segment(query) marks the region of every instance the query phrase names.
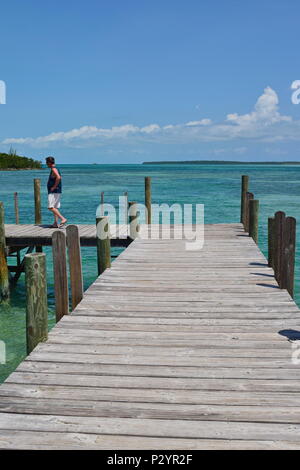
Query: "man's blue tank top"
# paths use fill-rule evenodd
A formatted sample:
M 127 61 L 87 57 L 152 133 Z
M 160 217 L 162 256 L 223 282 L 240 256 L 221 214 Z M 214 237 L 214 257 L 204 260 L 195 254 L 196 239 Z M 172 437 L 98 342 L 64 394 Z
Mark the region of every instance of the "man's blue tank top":
M 56 178 L 50 175 L 52 175 L 52 171 L 51 169 L 47 185 L 48 193 L 48 194 L 55 193 L 61 193 L 62 191 L 62 181 L 61 179 L 58 185 L 54 191 L 50 191 L 50 187 L 51 189 L 54 185 L 56 180 Z M 55 167 L 58 171 L 59 175 L 61 175 L 60 170 L 56 167 Z

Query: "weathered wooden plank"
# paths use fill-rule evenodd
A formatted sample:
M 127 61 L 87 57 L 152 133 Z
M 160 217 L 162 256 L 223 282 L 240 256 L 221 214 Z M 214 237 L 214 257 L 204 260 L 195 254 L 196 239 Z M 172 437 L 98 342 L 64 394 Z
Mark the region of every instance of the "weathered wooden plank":
M 266 349 L 275 348 L 288 349 L 290 343 L 287 341 L 279 341 L 274 344 L 274 339 L 270 340 L 261 340 L 257 341 L 253 340 L 236 340 L 234 337 L 228 340 L 216 341 L 209 339 L 187 339 L 158 338 L 148 339 L 146 343 L 144 338 L 118 338 L 118 340 L 115 338 L 110 339 L 110 335 L 106 335 L 101 338 L 101 344 L 104 345 L 137 346 L 145 346 L 143 345 L 162 347 L 182 347 L 205 348 L 213 350 L 219 348 L 223 349 L 230 348 L 242 349 L 246 348 L 251 349 Z M 90 334 L 82 334 L 75 329 L 71 330 L 72 331 L 61 330 L 59 335 L 50 332 L 48 342 L 54 343 L 65 344 L 73 343 L 74 344 L 89 344 L 94 345 L 100 343 L 99 335 L 93 335 L 90 329 Z
M 208 392 L 199 390 L 177 390 L 154 389 L 138 388 L 132 389 L 126 388 L 122 388 L 79 386 L 60 386 L 31 384 L 15 383 L 9 383 L 5 382 L 0 388 L 0 397 L 34 398 L 49 399 L 56 398 L 57 400 L 68 399 L 72 396 L 72 400 L 93 401 L 105 401 L 131 403 L 167 403 L 171 404 L 175 403 L 182 404 L 215 405 L 232 406 L 233 404 L 237 406 L 286 407 L 299 407 L 299 402 L 296 394 L 287 392 L 260 392 L 252 391 L 249 393 L 245 391 L 234 391 L 212 390 Z
M 263 407 L 258 405 L 244 406 L 205 405 L 185 404 L 141 403 L 129 402 L 131 403 L 119 402 L 113 403 L 110 401 L 80 400 L 57 399 L 56 397 L 44 399 L 38 398 L 29 398 L 1 397 L 0 408 L 0 412 L 26 414 L 37 413 L 46 415 L 79 416 L 96 417 L 119 418 L 131 418 L 143 420 L 150 419 L 184 420 L 199 421 L 230 421 L 234 422 L 238 421 L 272 423 L 294 423 L 298 424 L 300 419 L 300 407 Z
M 217 357 L 245 357 L 249 358 L 254 357 L 262 359 L 266 357 L 269 358 L 282 358 L 291 359 L 291 352 L 290 348 L 278 348 L 277 346 L 271 349 L 246 348 L 214 348 L 170 347 L 161 347 L 145 345 L 146 346 L 135 346 L 84 344 L 53 343 L 47 342 L 47 344 L 40 343 L 35 351 L 43 351 L 67 353 L 102 354 L 110 358 L 116 356 L 122 356 L 121 362 L 126 360 L 130 361 L 132 355 L 137 360 L 143 360 L 141 356 L 153 356 L 153 365 L 159 361 L 164 364 L 165 356 L 170 356 L 175 363 L 179 363 L 187 365 L 198 365 L 197 357 L 203 356 L 212 358 Z M 149 365 L 149 359 L 145 359 L 147 362 Z M 188 364 L 184 363 L 188 360 Z
M 153 359 L 149 365 L 149 357 L 145 356 L 134 358 L 116 356 L 110 357 L 103 357 L 99 355 L 79 354 L 71 354 L 65 353 L 62 359 L 60 352 L 46 352 L 32 356 L 31 360 L 26 360 L 18 367 L 17 372 L 60 373 L 64 374 L 69 373 L 89 375 L 139 376 L 156 377 L 192 378 L 215 379 L 245 379 L 246 383 L 248 379 L 293 380 L 300 380 L 300 370 L 286 358 L 266 358 L 259 360 L 259 358 L 225 358 L 214 358 L 214 366 L 210 368 L 211 358 L 198 358 L 174 361 L 171 357 L 158 360 Z
M 172 389 L 187 390 L 205 390 L 209 392 L 213 390 L 227 391 L 262 392 L 292 392 L 298 394 L 300 390 L 300 386 L 299 381 L 295 380 L 247 379 L 227 379 L 221 378 L 217 379 L 164 377 L 127 376 L 75 374 L 57 373 L 40 373 L 16 371 L 10 375 L 6 381 L 9 383 L 50 385 L 57 386 L 84 386 L 88 383 L 90 387 L 112 387 L 133 389 L 136 388 L 163 389 L 168 390 Z
M 252 327 L 257 331 L 270 331 L 270 327 L 276 329 L 280 329 L 295 328 L 300 326 L 300 324 L 295 322 L 293 323 L 289 320 L 280 319 L 276 320 L 266 321 L 266 318 L 254 319 L 239 319 L 241 320 L 223 318 L 219 319 L 213 318 L 207 318 L 203 319 L 199 318 L 188 318 L 184 317 L 176 318 L 160 318 L 150 317 L 146 318 L 140 317 L 133 318 L 124 316 L 125 317 L 114 317 L 109 315 L 100 317 L 92 318 L 89 316 L 85 316 L 83 311 L 80 315 L 78 311 L 64 318 L 64 323 L 71 323 L 74 321 L 82 323 L 105 326 L 117 326 L 121 328 L 128 327 L 130 324 L 130 328 L 138 327 L 148 325 L 159 327 L 165 326 L 170 327 L 174 325 L 176 327 L 180 326 L 181 328 L 185 326 L 193 328 L 198 326 L 202 328 L 207 327 L 206 331 L 211 331 L 208 327 L 222 327 L 222 331 L 224 332 L 223 327 L 241 328 L 241 332 L 246 327 Z
M 113 418 L 104 418 L 83 416 L 36 415 L 28 414 L 0 413 L 0 423 L 1 429 L 26 431 L 27 430 L 41 432 L 84 432 L 110 434 L 128 434 L 136 436 L 193 438 L 220 439 L 238 439 L 277 440 L 296 441 L 300 442 L 300 424 L 290 424 L 277 423 L 275 427 L 273 423 L 263 423 L 208 421 L 176 420 L 151 419 Z
M 108 331 L 112 332 L 116 331 L 145 332 L 143 333 L 158 332 L 175 333 L 173 337 L 184 337 L 183 333 L 191 333 L 193 339 L 196 335 L 200 339 L 205 339 L 208 333 L 214 339 L 229 339 L 223 336 L 224 334 L 239 335 L 236 339 L 241 338 L 246 338 L 243 334 L 248 334 L 253 336 L 247 336 L 248 339 L 270 339 L 269 334 L 270 326 L 264 324 L 262 327 L 254 326 L 222 326 L 222 336 L 215 332 L 215 327 L 211 326 L 193 325 L 184 325 L 179 322 L 176 324 L 161 325 L 152 323 L 153 324 L 126 324 L 108 323 L 98 322 L 98 317 L 81 317 L 76 315 L 76 317 L 73 316 L 70 320 L 59 325 L 62 328 L 95 330 Z M 300 339 L 299 324 L 286 323 L 280 325 L 274 330 L 275 334 L 279 334 L 281 339 L 291 338 L 296 339 Z M 281 335 L 279 332 L 284 330 L 286 332 Z M 89 321 L 79 321 L 87 318 Z M 180 334 L 178 331 L 180 328 Z
M 45 449 L 54 450 L 58 449 L 77 450 L 106 450 L 110 449 L 123 450 L 141 450 L 165 449 L 178 451 L 178 449 L 193 450 L 278 450 L 299 450 L 299 442 L 270 440 L 272 441 L 216 439 L 218 440 L 197 439 L 138 437 L 140 436 L 109 435 L 105 435 L 82 433 L 70 433 L 48 432 L 38 433 L 30 431 L 6 431 L 0 432 L 0 448 L 11 449 L 40 450 Z
M 103 330 L 100 328 L 84 326 L 66 323 L 61 321 L 55 330 L 52 334 L 53 336 L 70 335 L 76 334 L 82 336 L 94 336 L 100 339 L 118 342 L 130 341 L 146 341 L 150 343 L 157 340 L 169 342 L 184 342 L 192 341 L 196 342 L 202 340 L 210 340 L 211 344 L 216 344 L 222 341 L 263 341 L 283 342 L 288 345 L 287 339 L 300 339 L 300 332 L 297 330 L 286 331 L 285 334 L 279 334 L 276 330 L 273 332 L 253 333 L 249 332 L 227 333 L 217 333 L 213 332 L 207 333 L 196 332 L 166 331 L 153 331 L 150 329 L 147 331 L 133 331 L 129 329 L 120 331 L 116 330 Z

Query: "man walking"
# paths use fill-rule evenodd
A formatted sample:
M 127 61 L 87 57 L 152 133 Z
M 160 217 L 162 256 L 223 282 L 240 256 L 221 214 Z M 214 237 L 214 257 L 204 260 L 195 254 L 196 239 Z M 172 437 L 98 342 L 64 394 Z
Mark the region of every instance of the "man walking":
M 49 168 L 51 168 L 47 185 L 48 193 L 48 209 L 53 213 L 54 217 L 54 224 L 50 227 L 57 228 L 62 228 L 66 225 L 67 219 L 59 212 L 60 204 L 60 199 L 62 191 L 62 180 L 60 172 L 55 165 L 55 159 L 52 157 L 46 157 L 46 163 Z M 58 219 L 60 219 L 60 223 L 58 223 Z

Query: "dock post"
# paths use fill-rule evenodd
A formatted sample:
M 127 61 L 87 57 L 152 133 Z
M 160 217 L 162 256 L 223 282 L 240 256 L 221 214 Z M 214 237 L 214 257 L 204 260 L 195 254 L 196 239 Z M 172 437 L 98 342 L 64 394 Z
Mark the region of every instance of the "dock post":
M 102 217 L 96 218 L 96 231 L 97 253 L 98 275 L 101 275 L 106 269 L 111 267 L 110 238 L 110 234 L 109 219 L 106 215 Z
M 139 234 L 139 230 L 140 230 L 138 218 L 139 215 L 138 210 L 138 206 L 137 202 L 133 201 L 132 201 L 128 203 L 129 209 L 129 235 L 132 240 L 138 238 Z
M 18 224 L 19 224 L 19 209 L 18 198 L 18 194 L 16 191 L 14 194 L 14 201 L 15 217 L 15 223 Z
M 245 203 L 244 222 L 244 227 L 245 231 L 249 233 L 249 206 L 250 200 L 254 199 L 254 197 L 253 193 L 249 192 L 246 192 L 245 199 Z
M 66 238 L 65 234 L 61 231 L 55 231 L 52 236 L 53 267 L 54 273 L 54 289 L 55 295 L 56 317 L 56 323 L 65 315 L 69 314 L 69 303 L 68 280 L 67 274 L 66 251 Z
M 273 267 L 276 279 L 278 283 L 281 289 L 281 274 L 283 255 L 283 237 L 285 221 L 285 213 L 281 211 L 275 212 L 274 225 L 274 242 L 273 263 Z
M 281 276 L 281 288 L 287 289 L 287 290 L 293 299 L 294 293 L 294 275 L 295 261 L 296 239 L 296 219 L 293 217 L 286 217 L 285 221 L 283 233 L 283 247 L 284 245 L 283 254 Z
M 40 179 L 34 179 L 34 192 L 35 212 L 35 225 L 39 225 L 42 223 L 41 206 L 41 183 Z M 39 253 L 43 252 L 43 250 L 42 246 L 36 246 L 36 252 L 40 252 Z
M 269 267 L 273 267 L 274 246 L 274 217 L 269 217 L 268 220 L 268 265 Z
M 39 225 L 42 223 L 41 210 L 41 187 L 40 183 L 41 183 L 40 179 L 34 179 L 34 192 L 35 212 L 35 225 Z
M 4 206 L 2 202 L 0 202 L 0 300 L 8 300 L 10 292 L 9 287 L 9 274 L 7 265 L 6 252 L 6 240 L 5 236 L 4 213 Z
M 29 355 L 39 342 L 48 340 L 48 317 L 47 294 L 46 263 L 46 255 L 43 253 L 25 254 L 25 272 L 26 294 L 26 331 L 27 353 Z
M 258 244 L 258 224 L 259 204 L 259 200 L 252 199 L 250 200 L 249 201 L 249 236 L 253 239 L 256 244 Z
M 69 225 L 66 229 L 67 238 L 68 258 L 69 262 L 70 282 L 71 288 L 72 310 L 74 310 L 83 297 L 83 287 L 82 266 L 81 257 L 80 242 L 79 231 L 77 225 Z
M 246 204 L 246 193 L 248 192 L 249 180 L 249 176 L 247 175 L 242 175 L 241 182 L 241 209 L 240 222 L 244 224 L 245 226 L 245 222 Z
M 151 224 L 151 218 L 152 220 L 151 213 L 151 177 L 145 177 L 145 205 L 146 209 L 145 218 L 145 223 L 147 224 Z

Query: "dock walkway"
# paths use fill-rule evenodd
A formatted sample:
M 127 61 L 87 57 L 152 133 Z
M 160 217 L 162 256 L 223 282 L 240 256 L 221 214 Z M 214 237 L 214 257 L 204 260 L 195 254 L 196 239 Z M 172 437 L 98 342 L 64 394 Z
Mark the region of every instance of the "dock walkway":
M 52 245 L 52 236 L 54 232 L 61 229 L 52 228 L 48 225 L 20 224 L 5 224 L 6 246 L 11 247 L 48 246 Z M 82 224 L 78 225 L 81 246 L 96 246 L 96 225 Z M 125 225 L 110 225 L 111 239 L 112 246 L 127 246 L 128 226 L 124 224 Z
M 135 240 L 91 286 L 73 313 L 64 317 L 51 331 L 47 342 L 39 344 L 0 387 L 0 448 L 47 449 L 300 449 L 300 366 L 292 363 L 292 356 L 300 331 L 299 309 L 286 291 L 279 289 L 265 258 L 251 238 L 246 235 L 241 224 L 205 225 L 205 245 L 201 251 L 185 251 L 185 240 L 146 240 L 143 236 L 147 228 L 143 226 L 140 239 Z

